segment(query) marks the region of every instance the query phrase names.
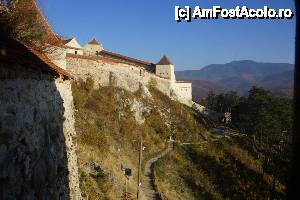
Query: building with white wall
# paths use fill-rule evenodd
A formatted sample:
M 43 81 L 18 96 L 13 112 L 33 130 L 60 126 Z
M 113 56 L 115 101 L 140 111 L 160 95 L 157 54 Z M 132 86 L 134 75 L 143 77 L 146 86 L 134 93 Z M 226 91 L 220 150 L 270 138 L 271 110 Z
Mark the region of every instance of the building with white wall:
M 80 45 L 76 39 L 77 38 L 70 38 L 72 39 L 64 40 L 63 42 L 64 44 L 67 48 L 67 53 L 82 55 L 83 55 L 83 49 L 81 45 Z
M 192 101 L 192 84 L 181 81 L 176 81 L 174 66 L 168 58 L 164 55 L 156 65 L 155 68 L 155 74 L 160 77 L 166 79 L 170 81 L 171 94 L 175 96 L 177 100 L 188 105 L 191 105 Z

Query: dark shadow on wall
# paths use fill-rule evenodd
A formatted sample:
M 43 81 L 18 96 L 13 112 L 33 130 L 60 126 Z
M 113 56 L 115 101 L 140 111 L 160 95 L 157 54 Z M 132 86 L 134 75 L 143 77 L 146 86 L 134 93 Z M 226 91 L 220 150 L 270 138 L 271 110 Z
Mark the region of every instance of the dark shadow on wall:
M 6 200 L 7 199 L 69 199 L 70 192 L 68 178 L 68 165 L 64 134 L 63 131 L 64 113 L 63 100 L 55 83 L 57 76 L 41 69 L 46 68 L 45 64 L 30 53 L 23 47 L 16 44 L 1 40 L 0 43 L 0 147 L 0 199 Z M 11 52 L 17 52 L 17 58 Z M 17 51 L 14 47 L 18 47 Z

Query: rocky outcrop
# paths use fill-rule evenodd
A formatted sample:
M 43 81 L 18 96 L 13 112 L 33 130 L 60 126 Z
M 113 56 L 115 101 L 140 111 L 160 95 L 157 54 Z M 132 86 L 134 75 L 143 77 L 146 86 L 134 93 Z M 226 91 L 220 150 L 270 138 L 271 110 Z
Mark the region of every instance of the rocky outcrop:
M 205 107 L 206 106 L 203 106 L 194 102 L 193 101 L 192 108 L 195 110 L 200 113 L 208 116 L 215 120 L 219 120 L 218 119 L 221 115 L 218 113 Z

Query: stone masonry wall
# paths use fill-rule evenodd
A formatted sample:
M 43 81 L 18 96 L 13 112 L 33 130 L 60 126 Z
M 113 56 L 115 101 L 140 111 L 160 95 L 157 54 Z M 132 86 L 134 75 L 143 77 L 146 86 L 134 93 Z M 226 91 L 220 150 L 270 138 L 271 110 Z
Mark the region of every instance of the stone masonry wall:
M 71 87 L 71 81 L 69 80 L 61 81 L 63 80 L 56 79 L 55 84 L 63 100 L 64 113 L 63 132 L 64 133 L 66 150 L 68 162 L 68 180 L 70 191 L 70 200 L 77 200 L 81 199 L 81 194 L 79 186 L 79 177 L 77 161 L 76 146 L 74 139 L 76 137 L 75 126 L 74 108 L 73 97 Z
M 182 102 L 187 105 L 192 105 L 192 85 L 191 83 L 181 82 L 177 82 L 174 84 L 176 89 L 175 92 L 180 102 Z
M 0 199 L 77 199 L 81 199 L 79 185 L 76 150 L 73 140 L 75 134 L 73 108 L 73 100 L 71 89 L 70 81 L 63 81 L 59 79 L 55 79 L 52 75 L 34 71 L 23 66 L 11 65 L 5 68 L 0 62 L 0 151 Z
M 157 89 L 175 100 L 178 100 L 182 103 L 189 105 L 191 104 L 189 101 L 182 98 L 178 98 L 176 91 L 178 90 L 174 81 L 159 77 L 154 74 L 150 73 L 141 67 L 134 66 L 127 64 L 111 62 L 85 58 L 79 56 L 71 55 L 67 55 L 67 70 L 73 75 L 78 78 L 85 80 L 90 77 L 95 81 L 97 88 L 99 83 L 101 86 L 105 86 L 114 85 L 127 90 L 133 92 L 137 91 L 141 86 L 148 86 L 150 79 L 154 79 L 157 84 Z

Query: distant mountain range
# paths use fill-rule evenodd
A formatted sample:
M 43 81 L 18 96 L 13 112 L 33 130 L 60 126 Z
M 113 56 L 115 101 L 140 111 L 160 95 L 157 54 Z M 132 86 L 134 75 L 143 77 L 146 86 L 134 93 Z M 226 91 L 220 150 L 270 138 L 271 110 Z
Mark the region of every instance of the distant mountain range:
M 260 86 L 272 91 L 274 94 L 292 97 L 293 93 L 293 81 L 294 65 L 286 63 L 264 63 L 247 60 L 240 61 L 235 61 L 225 64 L 215 64 L 209 65 L 199 70 L 195 70 L 177 71 L 176 74 L 177 80 L 189 81 L 193 83 L 193 99 L 198 100 L 199 98 L 206 97 L 210 89 L 216 93 L 223 93 L 232 90 L 239 92 L 242 95 L 246 95 L 249 90 L 253 85 Z

